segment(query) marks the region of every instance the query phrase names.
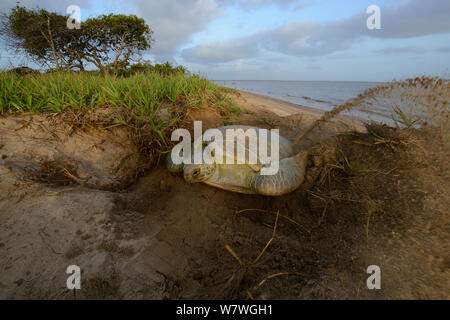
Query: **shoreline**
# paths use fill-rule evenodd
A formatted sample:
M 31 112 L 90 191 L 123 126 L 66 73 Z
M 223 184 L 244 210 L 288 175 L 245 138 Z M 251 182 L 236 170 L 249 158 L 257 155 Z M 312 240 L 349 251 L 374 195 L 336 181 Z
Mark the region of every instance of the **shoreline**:
M 281 117 L 305 113 L 319 116 L 323 115 L 326 111 L 293 103 L 279 99 L 263 95 L 240 90 L 236 90 L 249 102 L 263 109 L 274 113 Z
M 317 119 L 324 115 L 326 111 L 305 106 L 262 95 L 240 90 L 237 90 L 243 99 L 244 99 L 250 104 L 261 110 L 272 113 L 280 117 L 289 117 L 297 115 L 306 115 L 311 116 Z M 365 131 L 365 124 L 367 121 L 361 118 L 339 114 L 330 121 L 337 121 L 351 126 L 357 130 Z

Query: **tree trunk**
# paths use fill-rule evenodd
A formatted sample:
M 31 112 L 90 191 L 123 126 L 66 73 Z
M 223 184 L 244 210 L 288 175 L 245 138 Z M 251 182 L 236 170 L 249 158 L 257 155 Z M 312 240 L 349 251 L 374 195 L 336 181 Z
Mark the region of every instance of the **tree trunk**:
M 84 72 L 85 70 L 83 62 L 81 59 L 78 59 L 79 65 L 80 66 L 78 66 L 81 72 Z
M 57 69 L 61 70 L 61 67 L 59 62 L 59 58 L 56 52 L 56 49 L 54 45 L 53 38 L 51 30 L 50 22 L 50 18 L 48 16 L 47 18 L 47 25 L 48 33 L 49 37 L 47 38 L 44 33 L 42 33 L 48 42 L 49 42 L 52 52 L 56 66 Z

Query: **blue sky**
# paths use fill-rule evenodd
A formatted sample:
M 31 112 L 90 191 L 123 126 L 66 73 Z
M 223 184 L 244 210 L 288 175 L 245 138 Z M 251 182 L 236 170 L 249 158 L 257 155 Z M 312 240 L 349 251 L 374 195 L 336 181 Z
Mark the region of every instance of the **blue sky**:
M 212 79 L 293 80 L 378 81 L 384 81 L 424 75 L 449 77 L 450 71 L 450 0 L 298 0 L 156 0 L 102 1 L 78 0 L 61 1 L 41 0 L 23 0 L 23 4 L 30 7 L 40 6 L 48 10 L 63 12 L 68 5 L 76 4 L 81 7 L 82 19 L 104 13 L 120 13 L 135 14 L 144 18 L 155 32 L 154 47 L 143 55 L 154 62 L 170 61 L 187 66 L 192 71 Z M 377 4 L 381 9 L 381 30 L 368 30 L 366 26 L 366 7 Z M 21 59 L 2 52 L 1 64 L 22 63 Z M 6 0 L 0 6 L 1 10 L 15 5 L 15 0 Z

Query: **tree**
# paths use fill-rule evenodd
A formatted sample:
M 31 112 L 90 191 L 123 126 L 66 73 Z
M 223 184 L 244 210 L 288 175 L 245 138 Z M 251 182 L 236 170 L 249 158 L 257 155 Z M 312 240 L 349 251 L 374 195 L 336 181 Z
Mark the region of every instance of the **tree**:
M 125 69 L 133 58 L 143 50 L 149 49 L 151 45 L 153 32 L 143 19 L 132 15 L 119 15 L 111 14 L 89 19 L 82 23 L 80 29 L 68 29 L 67 24 L 68 16 L 53 13 L 40 9 L 29 10 L 24 7 L 17 6 L 8 14 L 2 17 L 3 23 L 0 33 L 12 48 L 26 53 L 37 62 L 42 62 L 52 65 L 58 69 L 72 69 L 76 68 L 83 70 L 86 62 L 94 65 L 107 75 L 116 74 L 121 70 Z
M 161 75 L 166 76 L 176 74 L 188 75 L 191 73 L 183 66 L 172 66 L 172 63 L 166 62 L 163 64 L 158 64 L 152 65 L 150 61 L 146 60 L 143 60 L 131 65 L 125 70 L 121 74 L 129 76 L 138 73 L 158 73 Z
M 0 33 L 6 42 L 12 49 L 26 53 L 34 61 L 40 63 L 45 63 L 59 69 L 71 69 L 77 67 L 82 70 L 84 69 L 82 61 L 72 48 L 81 34 L 80 30 L 69 30 L 67 27 L 67 21 L 68 17 L 54 13 L 41 9 L 29 10 L 24 7 L 16 6 L 10 13 L 2 16 L 2 23 Z
M 117 74 L 117 72 L 126 68 L 133 57 L 143 50 L 149 49 L 151 46 L 153 32 L 145 22 L 145 20 L 134 15 L 119 15 L 112 14 L 108 15 L 103 15 L 96 18 L 89 19 L 82 23 L 83 36 L 82 40 L 84 48 L 84 59 L 92 63 L 106 74 L 112 73 Z

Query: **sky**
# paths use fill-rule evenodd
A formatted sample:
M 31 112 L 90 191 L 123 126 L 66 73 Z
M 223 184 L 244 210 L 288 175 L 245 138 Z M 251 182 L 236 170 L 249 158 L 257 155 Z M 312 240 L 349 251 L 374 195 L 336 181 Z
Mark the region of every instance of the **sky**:
M 214 80 L 297 80 L 320 81 L 387 81 L 423 75 L 449 77 L 450 71 L 450 0 L 218 0 L 130 0 L 124 1 L 112 0 L 22 0 L 21 4 L 30 8 L 38 7 L 64 14 L 68 5 L 79 5 L 82 20 L 101 14 L 115 13 L 134 14 L 145 19 L 154 32 L 154 42 L 152 48 L 143 54 L 144 58 L 156 63 L 167 61 L 186 66 L 191 72 L 200 74 Z M 1 67 L 27 65 L 26 59 L 1 50 L 0 59 Z M 373 4 L 380 8 L 381 29 L 371 29 L 367 28 L 367 20 L 372 16 L 365 11 Z M 16 4 L 16 0 L 1 0 L 0 11 L 7 11 Z

